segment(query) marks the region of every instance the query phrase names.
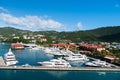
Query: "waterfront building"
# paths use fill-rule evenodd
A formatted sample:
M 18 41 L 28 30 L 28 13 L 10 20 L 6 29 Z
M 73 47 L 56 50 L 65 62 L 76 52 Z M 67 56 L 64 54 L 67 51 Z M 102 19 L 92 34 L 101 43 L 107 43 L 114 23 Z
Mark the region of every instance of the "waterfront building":
M 103 50 L 105 50 L 105 48 L 101 46 L 90 44 L 80 44 L 80 48 L 84 48 L 86 50 L 94 49 L 101 52 Z
M 19 42 L 15 43 L 12 43 L 11 46 L 12 49 L 23 49 L 24 47 L 25 46 L 21 43 L 17 43 Z
M 110 62 L 114 62 L 114 61 L 116 58 L 116 56 L 112 55 L 108 54 L 110 55 L 105 55 L 105 57 L 103 57 L 107 60 L 106 61 Z

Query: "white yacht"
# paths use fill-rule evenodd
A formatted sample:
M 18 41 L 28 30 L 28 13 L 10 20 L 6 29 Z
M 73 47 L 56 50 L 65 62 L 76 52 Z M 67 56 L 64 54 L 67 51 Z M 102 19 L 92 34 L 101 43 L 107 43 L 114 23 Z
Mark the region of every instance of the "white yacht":
M 4 59 L 7 66 L 14 65 L 17 63 L 18 63 L 18 62 L 15 57 L 16 56 L 12 53 L 11 49 L 8 50 L 10 51 L 5 54 L 4 55 Z
M 86 66 L 95 67 L 100 67 L 100 65 L 98 65 L 92 62 L 86 62 L 85 64 Z
M 97 61 L 87 62 L 85 64 L 86 66 L 90 66 L 97 67 L 112 67 L 104 61 L 96 60 Z
M 66 61 L 61 58 L 57 59 L 53 59 L 49 61 L 39 62 L 37 63 L 40 64 L 45 67 L 67 67 L 67 68 L 72 66 L 69 64 L 70 63 Z
M 44 47 L 43 51 L 48 54 L 49 54 L 53 53 L 51 49 L 52 48 L 47 47 Z
M 89 60 L 86 55 L 78 54 L 73 54 L 71 55 L 67 56 L 69 57 L 65 57 L 64 56 L 65 60 L 70 61 L 81 61 L 79 62 L 88 61 Z

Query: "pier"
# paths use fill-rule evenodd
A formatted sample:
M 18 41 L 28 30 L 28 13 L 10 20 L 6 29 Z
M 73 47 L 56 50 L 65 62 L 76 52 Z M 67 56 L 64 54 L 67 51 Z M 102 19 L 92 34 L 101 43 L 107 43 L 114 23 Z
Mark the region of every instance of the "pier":
M 34 66 L 29 66 L 25 67 L 21 66 L 4 66 L 6 67 L 1 66 L 0 69 L 3 70 L 36 70 L 49 71 L 113 71 L 120 72 L 120 68 L 101 68 L 87 67 L 74 67 L 68 68 L 64 68 L 56 67 L 58 68 L 52 67 L 48 67 Z

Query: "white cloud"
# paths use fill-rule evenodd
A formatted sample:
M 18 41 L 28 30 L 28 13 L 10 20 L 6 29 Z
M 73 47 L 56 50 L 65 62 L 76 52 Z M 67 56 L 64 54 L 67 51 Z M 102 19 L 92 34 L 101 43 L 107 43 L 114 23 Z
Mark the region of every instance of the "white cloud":
M 15 26 L 24 27 L 30 28 L 33 29 L 52 29 L 61 28 L 63 25 L 61 23 L 51 19 L 42 18 L 37 16 L 30 16 L 16 17 L 9 14 L 4 13 L 0 13 L 0 20 L 5 22 L 7 24 Z
M 81 22 L 78 22 L 77 25 L 76 25 L 79 30 L 82 30 L 83 26 Z
M 0 6 L 0 11 L 4 12 L 8 12 L 8 10 Z

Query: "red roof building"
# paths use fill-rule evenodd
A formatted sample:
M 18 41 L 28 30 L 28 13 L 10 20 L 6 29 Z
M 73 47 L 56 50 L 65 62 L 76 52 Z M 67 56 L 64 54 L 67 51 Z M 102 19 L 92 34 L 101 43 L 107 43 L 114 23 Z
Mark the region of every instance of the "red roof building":
M 77 47 L 77 45 L 75 44 L 67 44 L 63 43 L 60 43 L 56 44 L 51 44 L 51 46 L 60 47 L 69 47 L 67 46 L 72 47 Z
M 97 51 L 101 51 L 106 49 L 104 47 L 91 44 L 82 44 L 79 46 L 84 47 L 90 49 L 96 49 Z
M 104 58 L 111 60 L 115 60 L 116 58 L 116 56 L 112 55 L 106 55 Z
M 12 45 L 11 43 L 11 48 L 14 49 L 23 49 L 24 47 L 25 46 L 21 43 L 13 43 Z

